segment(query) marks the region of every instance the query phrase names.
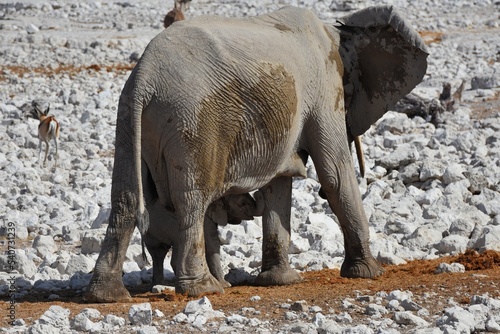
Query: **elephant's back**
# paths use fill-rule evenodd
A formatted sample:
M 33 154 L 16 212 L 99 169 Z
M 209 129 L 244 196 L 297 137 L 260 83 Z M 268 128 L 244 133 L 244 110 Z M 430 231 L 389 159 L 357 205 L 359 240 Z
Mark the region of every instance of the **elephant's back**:
M 165 83 L 162 87 L 163 99 L 167 100 L 172 96 L 183 96 L 197 104 L 217 90 L 224 90 L 224 86 L 237 84 L 243 87 L 255 87 L 264 72 L 272 76 L 279 72 L 292 74 L 296 91 L 307 91 L 306 83 L 315 81 L 318 74 L 324 72 L 325 64 L 325 55 L 331 50 L 331 41 L 322 22 L 309 10 L 292 7 L 286 7 L 273 13 L 244 19 L 236 19 L 213 16 L 203 16 L 189 20 L 177 22 L 155 37 L 148 46 L 142 57 L 148 59 L 139 63 L 140 68 L 144 64 L 145 80 Z
M 166 29 L 152 40 L 147 50 L 176 70 L 177 75 L 190 75 L 184 72 L 194 72 L 197 68 L 201 68 L 205 71 L 212 69 L 222 69 L 226 66 L 245 65 L 249 66 L 253 63 L 265 61 L 294 63 L 302 65 L 313 64 L 316 56 L 321 57 L 320 53 L 314 54 L 318 47 L 317 39 L 319 33 L 324 38 L 325 34 L 322 22 L 309 10 L 293 7 L 285 7 L 280 10 L 264 15 L 248 18 L 238 19 L 215 16 L 202 16 L 189 20 L 178 22 Z

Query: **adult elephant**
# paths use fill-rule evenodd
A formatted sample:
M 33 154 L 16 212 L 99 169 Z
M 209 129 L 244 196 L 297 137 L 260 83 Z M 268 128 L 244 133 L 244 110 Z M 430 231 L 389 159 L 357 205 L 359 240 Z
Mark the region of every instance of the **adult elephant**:
M 340 222 L 345 244 L 345 258 L 340 275 L 347 277 L 373 277 L 381 274 L 382 269 L 370 252 L 368 224 L 360 196 L 350 152 L 350 142 L 365 131 L 403 96 L 411 91 L 421 80 L 426 70 L 426 49 L 419 35 L 390 7 L 372 7 L 342 18 L 335 26 L 323 24 L 310 10 L 286 7 L 273 13 L 245 19 L 202 17 L 172 25 L 152 40 L 127 81 L 120 98 L 116 134 L 116 147 L 112 187 L 112 210 L 108 230 L 85 297 L 90 301 L 114 301 L 128 298 L 129 294 L 122 283 L 122 264 L 134 227 L 145 230 L 149 221 L 143 198 L 154 198 L 176 213 L 179 223 L 179 244 L 177 262 L 176 292 L 194 295 L 224 291 L 221 285 L 211 274 L 206 263 L 203 230 L 204 215 L 208 206 L 221 197 L 260 189 L 264 196 L 263 231 L 263 264 L 257 283 L 265 285 L 296 283 L 301 277 L 289 267 L 290 214 L 292 177 L 305 176 L 304 164 L 309 155 L 314 162 L 323 194 Z

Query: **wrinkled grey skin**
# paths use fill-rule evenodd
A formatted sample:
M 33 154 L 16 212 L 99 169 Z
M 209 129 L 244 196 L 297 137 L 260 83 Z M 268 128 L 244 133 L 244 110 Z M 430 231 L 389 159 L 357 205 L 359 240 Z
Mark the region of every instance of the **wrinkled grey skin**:
M 176 271 L 176 292 L 194 296 L 206 293 L 223 292 L 223 285 L 210 273 L 205 255 L 204 218 L 210 204 L 223 196 L 246 193 L 259 188 L 266 204 L 263 214 L 263 256 L 261 272 L 256 279 L 257 284 L 268 285 L 291 284 L 301 279 L 288 263 L 292 177 L 305 177 L 304 161 L 310 156 L 315 165 L 322 192 L 339 221 L 344 236 L 345 259 L 340 272 L 343 277 L 375 277 L 383 271 L 370 252 L 368 222 L 363 208 L 350 151 L 350 141 L 364 132 L 402 97 L 411 91 L 421 80 L 426 70 L 426 49 L 419 35 L 390 7 L 374 7 L 345 16 L 334 26 L 325 25 L 310 11 L 292 7 L 286 7 L 273 13 L 245 19 L 202 17 L 176 23 L 154 38 L 149 44 L 122 91 L 118 111 L 112 190 L 112 212 L 106 236 L 85 296 L 88 301 L 115 301 L 130 298 L 121 278 L 121 269 L 134 226 L 145 232 L 149 223 L 146 208 L 151 199 L 159 201 L 163 207 L 174 209 L 179 225 Z
M 255 199 L 249 194 L 233 195 L 229 195 L 212 203 L 209 207 L 205 216 L 204 226 L 205 246 L 205 253 L 208 266 L 210 273 L 221 283 L 223 287 L 228 287 L 232 285 L 225 280 L 220 260 L 220 242 L 217 227 L 218 225 L 235 224 L 239 224 L 243 220 L 251 220 L 256 216 L 262 216 L 264 205 L 262 195 L 258 191 L 254 193 Z M 176 274 L 176 266 L 178 243 L 178 231 L 179 225 L 175 213 L 164 208 L 158 200 L 152 204 L 148 205 L 147 209 L 149 213 L 150 221 L 149 229 L 144 236 L 143 240 L 153 260 L 153 278 L 152 285 L 162 284 L 164 279 L 163 272 L 163 264 L 166 254 L 172 248 L 171 265 Z

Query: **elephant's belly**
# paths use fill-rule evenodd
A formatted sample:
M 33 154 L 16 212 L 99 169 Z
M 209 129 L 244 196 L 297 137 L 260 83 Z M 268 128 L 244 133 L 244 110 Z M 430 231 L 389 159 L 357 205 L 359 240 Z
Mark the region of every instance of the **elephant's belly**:
M 240 172 L 235 174 L 238 176 L 228 182 L 229 189 L 226 194 L 235 193 L 240 193 L 249 192 L 261 188 L 277 177 L 283 176 L 296 177 L 306 177 L 306 168 L 302 159 L 298 154 L 294 152 L 288 158 L 278 162 L 273 166 L 268 165 L 267 168 L 259 169 L 259 163 L 255 163 L 250 166 L 246 166 L 246 172 Z

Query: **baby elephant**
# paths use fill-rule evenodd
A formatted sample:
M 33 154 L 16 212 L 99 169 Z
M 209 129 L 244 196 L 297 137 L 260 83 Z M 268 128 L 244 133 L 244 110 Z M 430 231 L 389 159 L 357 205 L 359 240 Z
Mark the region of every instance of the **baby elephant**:
M 205 215 L 204 225 L 205 247 L 206 258 L 209 270 L 214 277 L 226 288 L 232 285 L 225 280 L 220 260 L 220 242 L 218 234 L 217 225 L 238 224 L 243 220 L 250 220 L 257 216 L 262 216 L 265 204 L 262 193 L 257 190 L 254 194 L 255 199 L 249 194 L 228 195 L 212 203 L 209 207 Z M 172 248 L 171 265 L 175 274 L 176 272 L 179 226 L 175 213 L 170 211 L 165 208 L 157 201 L 148 208 L 150 220 L 149 228 L 144 237 L 144 242 L 153 259 L 153 279 L 152 286 L 162 283 L 164 279 L 163 272 L 163 265 L 165 257 L 170 248 Z

